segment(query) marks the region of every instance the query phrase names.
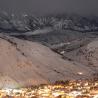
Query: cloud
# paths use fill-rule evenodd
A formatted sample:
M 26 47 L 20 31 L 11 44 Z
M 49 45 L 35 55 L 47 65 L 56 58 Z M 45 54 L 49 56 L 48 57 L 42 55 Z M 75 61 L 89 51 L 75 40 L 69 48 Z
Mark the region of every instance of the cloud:
M 0 0 L 0 8 L 3 10 L 10 12 L 14 12 L 18 14 L 18 13 L 22 13 L 26 12 L 31 13 L 44 14 L 49 13 L 53 13 L 57 12 L 55 13 L 66 12 L 70 12 L 70 13 L 72 12 L 86 14 L 84 13 L 90 14 L 88 13 L 92 14 L 93 13 L 98 14 L 98 8 L 97 3 L 98 5 L 98 0 Z

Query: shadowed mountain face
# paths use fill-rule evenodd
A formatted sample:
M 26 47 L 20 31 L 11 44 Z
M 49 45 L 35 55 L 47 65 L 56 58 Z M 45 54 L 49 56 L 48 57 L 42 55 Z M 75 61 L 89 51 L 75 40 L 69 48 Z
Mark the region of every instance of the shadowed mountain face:
M 98 36 L 97 35 L 96 36 L 97 32 L 88 32 L 84 33 L 76 31 L 68 30 L 56 30 L 58 31 L 52 30 L 54 31 L 50 31 L 47 33 L 39 33 L 29 32 L 24 34 L 26 35 L 17 35 L 16 37 L 20 38 L 21 39 L 29 40 L 30 41 L 39 42 L 46 46 L 47 46 L 55 52 L 61 55 L 63 59 L 68 60 L 72 62 L 76 62 L 82 64 L 82 66 L 86 66 L 91 69 L 96 73 L 98 68 L 97 63 L 97 57 L 98 59 L 97 52 L 97 44 L 98 44 L 96 40 L 97 40 Z M 40 29 L 39 32 L 41 32 Z M 45 31 L 43 30 L 42 30 L 43 32 Z M 38 32 L 37 30 L 36 32 Z M 14 34 L 13 36 L 15 36 Z

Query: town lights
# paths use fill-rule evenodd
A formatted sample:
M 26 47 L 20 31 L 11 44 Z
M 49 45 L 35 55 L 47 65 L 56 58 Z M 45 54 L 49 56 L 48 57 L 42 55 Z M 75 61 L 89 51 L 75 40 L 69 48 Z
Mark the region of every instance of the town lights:
M 98 98 L 98 95 L 96 95 L 92 98 Z
M 10 95 L 10 94 L 12 90 L 13 89 L 11 89 L 5 88 L 7 89 L 3 89 L 2 92 L 4 92 L 9 95 Z
M 93 81 L 92 83 L 92 80 L 77 80 L 75 81 L 70 81 L 69 80 L 70 84 L 63 84 L 65 83 L 50 85 L 52 84 L 46 85 L 42 86 L 44 87 L 39 86 L 36 88 L 28 88 L 30 87 L 26 88 L 12 89 L 1 89 L 0 91 L 0 95 L 1 93 L 0 98 L 2 98 L 4 96 L 4 98 L 8 98 L 6 97 L 5 96 L 13 96 L 13 98 L 18 98 L 16 97 L 23 98 L 35 98 L 33 97 L 37 98 L 35 97 L 40 98 L 98 98 L 98 86 L 95 84 L 98 83 L 98 79 L 97 81 Z M 80 74 L 82 73 L 80 72 L 79 72 Z M 93 89 L 92 87 L 93 84 Z
M 81 95 L 83 94 L 79 91 L 73 91 L 69 93 L 69 96 L 74 96 L 75 97 L 79 95 Z

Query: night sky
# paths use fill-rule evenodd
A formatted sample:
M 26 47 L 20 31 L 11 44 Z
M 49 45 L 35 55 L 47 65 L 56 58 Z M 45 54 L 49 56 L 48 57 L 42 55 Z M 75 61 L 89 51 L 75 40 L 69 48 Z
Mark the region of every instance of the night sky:
M 18 14 L 16 15 L 25 13 L 32 14 L 37 14 L 41 15 L 53 13 L 61 13 L 65 12 L 72 13 L 87 14 L 94 14 L 98 15 L 98 0 L 0 0 L 0 9 L 6 11 L 10 13 L 14 13 Z

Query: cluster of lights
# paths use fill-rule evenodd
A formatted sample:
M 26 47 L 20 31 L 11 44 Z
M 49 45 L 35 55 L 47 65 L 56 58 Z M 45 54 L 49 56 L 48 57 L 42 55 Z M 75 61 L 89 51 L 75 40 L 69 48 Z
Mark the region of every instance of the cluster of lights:
M 98 81 L 84 80 L 79 80 L 75 81 L 70 81 L 66 84 L 59 84 L 45 85 L 33 88 L 29 88 L 13 89 L 4 89 L 0 90 L 0 97 L 8 95 L 13 97 L 14 98 L 18 98 L 16 97 L 23 98 L 98 98 Z M 81 72 L 80 75 L 82 74 Z

